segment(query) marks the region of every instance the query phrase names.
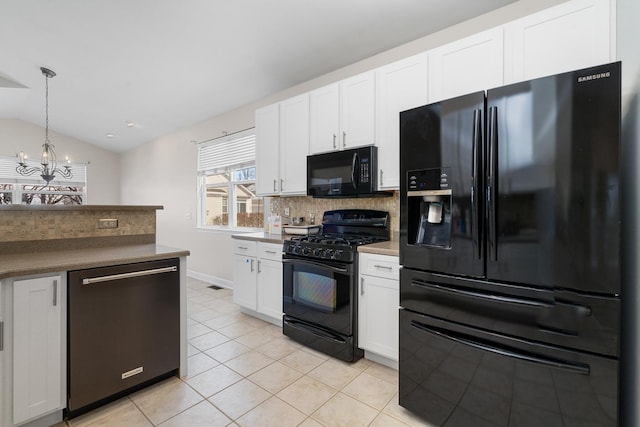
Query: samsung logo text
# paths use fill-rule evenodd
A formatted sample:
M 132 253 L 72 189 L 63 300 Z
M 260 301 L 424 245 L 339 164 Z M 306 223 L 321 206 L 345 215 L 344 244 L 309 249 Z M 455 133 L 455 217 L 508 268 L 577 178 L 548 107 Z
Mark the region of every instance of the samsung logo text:
M 579 83 L 587 81 L 595 80 L 603 78 L 607 78 L 611 76 L 611 72 L 603 72 L 605 73 L 600 73 L 586 76 L 578 77 L 577 81 Z

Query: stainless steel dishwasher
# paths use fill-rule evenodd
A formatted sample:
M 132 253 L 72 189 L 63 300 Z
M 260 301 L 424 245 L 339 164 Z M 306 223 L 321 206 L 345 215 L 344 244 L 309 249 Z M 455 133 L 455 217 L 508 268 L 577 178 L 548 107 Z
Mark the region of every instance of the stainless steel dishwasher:
M 177 374 L 179 369 L 180 323 L 179 259 L 162 260 L 73 271 L 68 272 L 68 384 L 67 417 L 71 418 L 162 378 Z

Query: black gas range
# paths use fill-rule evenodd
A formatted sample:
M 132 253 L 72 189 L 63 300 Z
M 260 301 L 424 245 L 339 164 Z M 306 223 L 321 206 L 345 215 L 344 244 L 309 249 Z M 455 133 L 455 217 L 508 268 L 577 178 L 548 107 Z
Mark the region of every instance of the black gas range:
M 390 240 L 390 218 L 388 212 L 372 210 L 347 209 L 324 212 L 322 222 L 323 226 L 322 235 L 294 236 L 283 244 L 283 333 L 298 342 L 346 361 L 355 361 L 364 354 L 358 347 L 357 334 L 357 248 L 361 245 Z
M 357 246 L 389 240 L 389 216 L 388 212 L 373 210 L 350 209 L 329 211 L 324 213 L 322 222 L 323 226 L 322 233 L 317 235 L 295 236 L 284 243 L 283 251 L 287 255 L 298 256 L 311 259 L 326 260 L 348 263 L 354 262 L 356 258 Z

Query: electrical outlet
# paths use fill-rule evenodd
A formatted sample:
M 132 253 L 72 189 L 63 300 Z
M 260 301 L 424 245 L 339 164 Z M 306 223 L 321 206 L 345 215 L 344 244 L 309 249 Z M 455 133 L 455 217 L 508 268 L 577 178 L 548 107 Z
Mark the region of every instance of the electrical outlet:
M 103 229 L 118 228 L 118 219 L 99 219 L 98 226 L 99 229 Z
M 289 217 L 290 216 L 290 212 L 289 207 L 285 207 L 284 210 L 284 215 L 285 217 Z

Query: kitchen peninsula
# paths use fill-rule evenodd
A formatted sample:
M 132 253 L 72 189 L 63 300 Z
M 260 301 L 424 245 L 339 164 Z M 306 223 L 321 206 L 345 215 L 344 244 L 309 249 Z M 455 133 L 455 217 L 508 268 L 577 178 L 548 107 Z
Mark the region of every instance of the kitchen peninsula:
M 186 375 L 187 348 L 186 321 L 186 257 L 189 251 L 156 244 L 156 212 L 162 206 L 40 206 L 11 205 L 0 207 L 0 425 L 51 425 L 61 420 L 68 405 L 67 374 L 74 371 L 73 357 L 67 363 L 73 348 L 69 346 L 74 330 L 69 323 L 72 272 L 98 271 L 113 267 L 150 266 L 152 275 L 128 280 L 138 289 L 123 300 L 126 304 L 109 304 L 100 299 L 95 312 L 110 313 L 110 317 L 99 321 L 99 326 L 110 324 L 111 328 L 129 334 L 131 328 L 112 316 L 123 307 L 130 313 L 138 305 L 143 316 L 154 316 L 149 311 L 149 305 L 155 297 L 148 299 L 139 290 L 165 287 L 165 275 L 171 274 L 173 290 L 165 294 L 163 304 L 171 303 L 174 314 L 174 366 L 168 374 Z M 121 373 L 124 388 L 141 385 L 139 378 L 145 378 L 154 370 L 149 362 L 143 366 L 131 366 L 130 371 Z M 154 266 L 165 261 L 174 263 L 170 273 L 165 273 Z M 128 347 L 119 342 L 109 347 L 118 348 L 118 357 Z M 119 275 L 105 276 L 118 281 L 110 283 L 123 283 Z M 80 284 L 77 289 L 85 290 L 92 287 Z M 155 316 L 167 316 L 164 311 Z M 157 282 L 164 286 L 152 286 Z M 107 341 L 103 335 L 97 338 Z

